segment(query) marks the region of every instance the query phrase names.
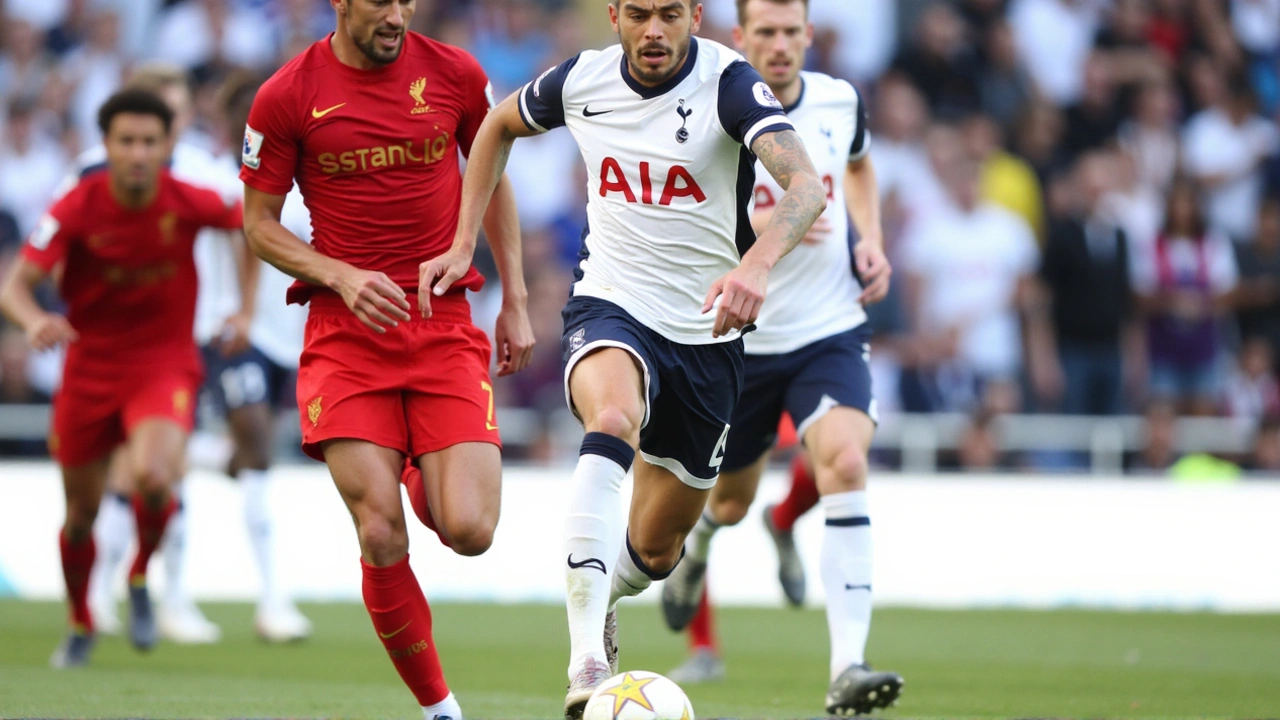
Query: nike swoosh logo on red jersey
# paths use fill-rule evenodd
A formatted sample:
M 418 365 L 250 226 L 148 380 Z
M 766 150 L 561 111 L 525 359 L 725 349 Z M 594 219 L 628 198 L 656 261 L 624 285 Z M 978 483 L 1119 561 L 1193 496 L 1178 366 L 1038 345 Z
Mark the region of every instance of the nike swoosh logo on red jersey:
M 334 111 L 348 104 L 344 102 L 333 106 L 322 111 L 313 107 L 312 113 L 312 117 L 316 119 L 321 118 Z

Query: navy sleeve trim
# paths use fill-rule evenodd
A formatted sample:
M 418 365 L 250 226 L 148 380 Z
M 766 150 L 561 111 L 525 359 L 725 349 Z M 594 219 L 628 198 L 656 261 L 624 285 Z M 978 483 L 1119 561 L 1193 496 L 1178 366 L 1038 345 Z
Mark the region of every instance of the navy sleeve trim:
M 871 139 L 868 127 L 868 114 L 861 94 L 855 88 L 854 93 L 856 106 L 855 115 L 855 131 L 848 159 L 852 162 L 862 160 L 870 152 Z
M 787 119 L 782 106 L 757 71 L 747 62 L 740 60 L 729 65 L 721 74 L 719 85 L 718 114 L 722 127 L 736 141 L 750 147 L 760 133 L 776 124 L 784 125 L 784 129 L 793 129 L 792 123 Z
M 522 119 L 528 128 L 536 132 L 545 132 L 565 125 L 563 94 L 565 83 L 570 72 L 576 65 L 581 55 L 578 55 L 548 70 L 521 90 L 519 97 L 519 108 Z

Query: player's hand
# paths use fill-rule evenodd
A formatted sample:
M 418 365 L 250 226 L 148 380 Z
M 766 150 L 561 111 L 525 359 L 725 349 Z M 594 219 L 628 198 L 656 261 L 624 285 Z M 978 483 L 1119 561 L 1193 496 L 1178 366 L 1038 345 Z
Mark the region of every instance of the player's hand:
M 339 284 L 338 290 L 346 304 L 362 323 L 379 333 L 385 333 L 387 329 L 396 327 L 399 321 L 411 320 L 410 307 L 406 293 L 384 273 L 351 268 Z
M 536 341 L 528 315 L 526 304 L 522 302 L 509 304 L 504 302 L 496 321 L 494 337 L 498 353 L 499 377 L 510 375 L 527 367 L 531 359 L 534 346 Z
M 73 342 L 78 339 L 78 335 L 64 316 L 52 313 L 46 313 L 28 327 L 26 331 L 26 338 L 30 347 L 37 351 L 45 351 L 57 346 Z
M 442 296 L 460 279 L 464 277 L 470 269 L 473 257 L 473 251 L 459 248 L 455 245 L 443 254 L 433 259 L 420 264 L 420 277 L 418 293 L 419 309 L 423 318 L 430 318 L 432 314 L 431 299 L 433 294 L 437 297 Z
M 768 279 L 768 267 L 745 262 L 725 276 L 715 281 L 707 294 L 702 311 L 704 315 L 716 306 L 717 297 L 720 301 L 713 330 L 713 337 L 717 338 L 742 329 L 756 320 L 765 298 Z
M 220 353 L 224 358 L 234 357 L 248 350 L 250 343 L 249 336 L 252 323 L 252 317 L 244 313 L 236 313 L 225 320 L 217 341 L 217 345 Z
M 801 241 L 804 244 L 813 246 L 822 244 L 829 238 L 833 230 L 833 226 L 830 220 L 824 215 L 818 218 Z
M 865 306 L 877 303 L 884 299 L 889 291 L 892 268 L 885 254 L 881 243 L 861 241 L 854 246 L 854 259 L 861 278 L 865 285 L 859 299 L 860 303 Z

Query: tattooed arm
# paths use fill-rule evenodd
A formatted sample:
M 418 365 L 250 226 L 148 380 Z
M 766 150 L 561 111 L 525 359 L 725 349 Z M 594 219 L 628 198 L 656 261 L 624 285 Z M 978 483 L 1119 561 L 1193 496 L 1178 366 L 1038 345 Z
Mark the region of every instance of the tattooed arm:
M 764 302 L 769 273 L 779 260 L 797 246 L 826 207 L 826 192 L 798 134 L 793 129 L 762 134 L 754 142 L 751 149 L 785 192 L 753 247 L 743 256 L 739 267 L 713 284 L 705 300 L 703 312 L 709 312 L 720 297 L 713 337 L 718 337 L 743 328 L 755 321 Z

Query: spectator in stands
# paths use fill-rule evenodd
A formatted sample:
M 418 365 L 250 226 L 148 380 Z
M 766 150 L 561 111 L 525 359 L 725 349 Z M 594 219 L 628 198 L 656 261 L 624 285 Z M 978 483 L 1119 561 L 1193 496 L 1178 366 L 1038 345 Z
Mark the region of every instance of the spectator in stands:
M 519 88 L 530 79 L 530 69 L 548 67 L 558 60 L 551 57 L 552 45 L 542 21 L 550 15 L 536 4 L 527 0 L 487 0 L 484 4 L 489 12 L 485 15 L 489 23 L 475 36 L 472 52 L 485 69 L 499 99 Z
M 229 0 L 189 0 L 171 7 L 160 17 L 154 51 L 156 58 L 196 71 L 198 77 L 213 66 L 238 66 L 261 70 L 267 69 L 276 56 L 272 25 L 262 13 L 249 7 L 233 5 Z
M 1124 336 L 1132 331 L 1131 292 L 1129 277 L 1129 241 L 1124 231 L 1107 214 L 1103 202 L 1112 186 L 1116 162 L 1115 153 L 1096 151 L 1080 158 L 1071 177 L 1072 214 L 1055 221 L 1050 229 L 1040 272 L 1052 307 L 1047 319 L 1054 329 L 1044 335 L 1056 344 L 1056 353 L 1046 349 L 1040 367 L 1051 368 L 1032 376 L 1034 389 L 1048 408 L 1060 400 L 1060 409 L 1069 414 L 1112 415 L 1121 412 L 1123 400 Z
M 1151 7 L 1148 0 L 1115 0 L 1105 26 L 1101 28 L 1095 40 L 1095 56 L 1104 59 L 1112 77 L 1117 84 L 1124 87 L 1159 81 L 1168 77 L 1165 59 L 1157 48 L 1151 44 L 1149 37 L 1152 21 Z
M 923 11 L 916 25 L 914 41 L 894 60 L 894 69 L 904 74 L 923 94 L 935 117 L 944 120 L 955 120 L 977 110 L 979 106 L 979 82 L 980 66 L 972 45 L 966 42 L 964 22 L 952 6 L 943 2 L 934 2 Z
M 88 19 L 88 30 L 85 43 L 67 56 L 59 67 L 60 75 L 74 87 L 70 105 L 71 125 L 77 136 L 76 152 L 100 143 L 100 133 L 97 123 L 97 111 L 106 100 L 122 84 L 126 62 L 120 52 L 120 22 L 115 12 L 109 9 L 92 10 Z
M 968 152 L 981 164 L 983 200 L 1000 206 L 1019 216 L 1031 227 L 1038 237 L 1043 237 L 1045 228 L 1044 197 L 1039 180 L 1035 172 L 1027 162 L 1005 151 L 1002 130 L 990 116 L 975 114 L 964 121 L 962 128 Z
M 1000 19 L 987 25 L 983 38 L 981 71 L 978 79 L 981 110 L 994 119 L 1006 133 L 1012 132 L 1017 115 L 1032 98 L 1034 89 L 1032 81 L 1018 60 L 1012 29 L 1006 20 Z
M 1070 105 L 1079 99 L 1083 86 L 1084 67 L 1093 46 L 1100 18 L 1101 3 L 1096 0 L 1017 0 L 1010 9 L 1010 17 L 1021 59 L 1034 79 L 1040 92 L 1052 102 L 1060 106 Z
M 1274 349 L 1280 348 L 1280 197 L 1273 197 L 1264 202 L 1259 214 L 1256 237 L 1253 243 L 1236 245 L 1237 260 L 1240 279 L 1236 302 L 1241 335 L 1245 337 L 1259 336 L 1266 338 Z
M 1274 349 L 1267 338 L 1259 336 L 1245 338 L 1238 354 L 1237 362 L 1226 384 L 1224 407 L 1227 416 L 1244 421 L 1251 427 L 1265 416 L 1280 413 L 1280 388 L 1274 374 Z
M 45 51 L 45 33 L 27 20 L 8 18 L 2 31 L 4 36 L 4 55 L 0 57 L 0 98 L 28 98 L 37 96 L 50 74 L 54 72 L 53 58 Z
M 1171 403 L 1157 400 L 1149 403 L 1144 416 L 1144 441 L 1142 449 L 1127 461 L 1127 468 L 1130 472 L 1145 473 L 1165 473 L 1180 459 L 1177 450 L 1177 412 Z
M 818 69 L 862 86 L 875 82 L 884 72 L 897 53 L 899 0 L 858 0 L 854 2 L 820 0 L 809 3 L 810 19 L 816 27 L 814 54 L 819 58 Z M 737 4 L 726 0 L 723 4 L 731 7 Z
M 32 387 L 27 378 L 28 348 L 24 334 L 15 327 L 0 325 L 0 406 L 9 404 L 48 403 L 49 397 L 41 394 Z M 44 443 L 38 440 L 17 441 L 0 438 L 0 456 L 41 456 L 45 454 Z
M 1209 228 L 1202 215 L 1198 189 L 1191 181 L 1182 179 L 1175 181 L 1167 200 L 1163 230 L 1154 238 L 1144 241 L 1135 238 L 1132 267 L 1132 284 L 1145 316 L 1150 373 L 1150 391 L 1155 398 L 1174 403 L 1183 412 L 1200 415 L 1213 415 L 1224 384 L 1222 324 L 1239 278 L 1233 249 L 1228 238 Z
M 1113 141 L 1119 127 L 1121 117 L 1116 89 L 1110 63 L 1103 55 L 1096 53 L 1089 57 L 1085 65 L 1081 95 L 1078 101 L 1065 110 L 1066 127 L 1063 142 L 1066 153 L 1073 158 L 1086 151 L 1099 148 Z
M 1014 147 L 1016 154 L 1029 163 L 1036 172 L 1042 187 L 1047 187 L 1052 176 L 1068 163 L 1060 143 L 1065 128 L 1061 112 L 1051 104 L 1033 99 L 1022 111 L 1017 121 L 1014 136 Z
M 62 177 L 67 161 L 66 155 L 58 144 L 43 136 L 36 126 L 36 106 L 32 100 L 16 99 L 8 103 L 4 137 L 0 144 L 0 210 L 10 213 L 17 221 L 19 235 L 25 238 L 33 229 Z
M 924 99 L 917 89 L 901 74 L 889 74 L 877 87 L 874 98 L 869 104 L 872 112 L 873 136 L 871 155 L 875 165 L 882 200 L 885 205 L 884 219 L 887 237 L 894 237 L 896 229 L 910 219 L 941 203 L 945 195 L 932 170 L 925 142 L 925 137 L 929 116 Z M 889 252 L 894 252 L 893 243 L 887 243 Z
M 1023 362 L 1019 311 L 1033 295 L 1032 276 L 1038 264 L 1038 249 L 1031 229 L 1021 218 L 991 203 L 980 200 L 980 169 L 977 162 L 962 149 L 936 158 L 937 171 L 947 191 L 949 202 L 913 223 L 904 242 L 907 308 L 918 332 L 938 339 L 940 357 L 932 371 L 940 406 L 934 410 L 969 410 L 994 386 L 1017 384 Z
M 1189 174 L 1207 189 L 1206 210 L 1209 223 L 1237 242 L 1245 242 L 1253 236 L 1264 185 L 1264 162 L 1280 150 L 1280 132 L 1272 122 L 1256 114 L 1254 93 L 1243 76 L 1233 75 L 1229 83 L 1220 78 L 1206 87 L 1211 105 L 1190 119 L 1185 132 L 1183 161 Z
M 1257 428 L 1249 458 L 1244 462 L 1244 468 L 1249 471 L 1273 474 L 1280 473 L 1280 415 L 1273 414 L 1265 417 Z
M 1136 163 L 1137 182 L 1163 194 L 1169 188 L 1176 172 L 1180 154 L 1177 97 L 1169 82 L 1162 80 L 1145 84 L 1137 90 L 1132 116 L 1121 125 L 1119 136 L 1121 145 Z

